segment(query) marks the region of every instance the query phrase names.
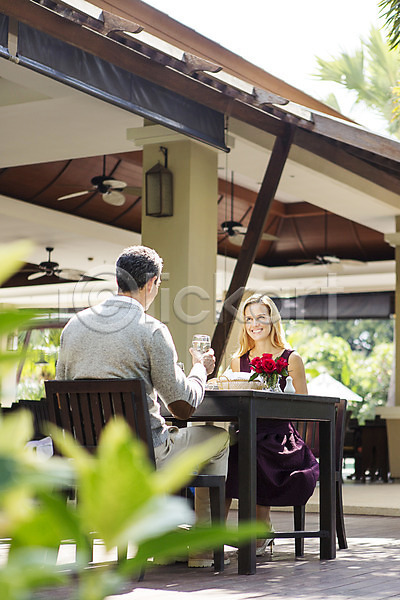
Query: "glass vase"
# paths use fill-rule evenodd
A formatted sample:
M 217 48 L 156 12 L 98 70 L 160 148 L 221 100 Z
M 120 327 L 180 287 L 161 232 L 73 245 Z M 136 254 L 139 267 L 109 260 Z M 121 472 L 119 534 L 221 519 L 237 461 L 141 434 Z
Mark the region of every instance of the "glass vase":
M 279 378 L 271 377 L 273 378 L 263 378 L 263 391 L 274 392 L 280 393 L 282 391 L 279 384 Z

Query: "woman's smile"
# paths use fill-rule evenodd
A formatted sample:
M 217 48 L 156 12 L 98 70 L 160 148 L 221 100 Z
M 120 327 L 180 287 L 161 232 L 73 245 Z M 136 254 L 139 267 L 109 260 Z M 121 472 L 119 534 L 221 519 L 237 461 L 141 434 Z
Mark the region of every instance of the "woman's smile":
M 264 304 L 260 304 L 252 304 L 245 308 L 245 322 L 248 335 L 252 338 L 268 337 L 271 332 L 271 319 L 267 308 Z

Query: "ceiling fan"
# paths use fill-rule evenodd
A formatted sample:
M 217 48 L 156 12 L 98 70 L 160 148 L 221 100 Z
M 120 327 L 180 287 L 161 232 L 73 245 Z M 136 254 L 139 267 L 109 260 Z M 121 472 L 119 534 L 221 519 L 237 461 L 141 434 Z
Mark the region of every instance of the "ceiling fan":
M 48 252 L 48 260 L 42 262 L 37 266 L 38 270 L 28 275 L 27 279 L 32 280 L 37 279 L 44 276 L 55 276 L 61 278 L 59 279 L 73 280 L 77 281 L 83 279 L 81 278 L 86 278 L 84 272 L 78 270 L 72 269 L 63 269 L 59 268 L 59 263 L 51 261 L 51 254 L 54 248 L 50 247 L 46 247 L 46 251 Z
M 335 255 L 322 254 L 318 254 L 311 258 L 306 257 L 302 258 L 289 259 L 288 263 L 296 264 L 299 266 L 315 265 L 320 266 L 329 266 L 334 271 L 341 271 L 345 265 L 352 266 L 356 266 L 367 265 L 366 261 L 354 259 L 349 259 L 341 258 Z M 329 234 L 328 224 L 329 212 L 325 210 L 323 218 L 324 238 L 324 248 L 326 252 L 329 247 L 328 240 L 328 232 Z
M 122 192 L 129 193 L 141 197 L 142 191 L 141 187 L 128 186 L 126 182 L 114 178 L 106 175 L 106 156 L 103 157 L 103 174 L 95 176 L 90 180 L 93 187 L 88 190 L 84 190 L 61 196 L 56 199 L 59 201 L 66 200 L 88 194 L 94 192 L 100 192 L 104 201 L 109 204 L 115 206 L 121 206 L 125 203 L 126 199 Z
M 288 261 L 291 263 L 298 263 L 297 266 L 314 265 L 336 265 L 340 266 L 344 265 L 355 266 L 365 265 L 367 263 L 365 261 L 354 259 L 342 259 L 336 256 L 326 255 L 317 255 L 312 259 L 292 259 Z
M 221 223 L 221 230 L 218 231 L 218 234 L 227 236 L 230 243 L 240 246 L 242 244 L 248 228 L 246 227 L 240 222 L 234 220 L 234 190 L 233 171 L 231 177 L 231 219 Z M 263 233 L 260 240 L 267 241 L 275 241 L 279 239 L 277 236 L 267 233 Z

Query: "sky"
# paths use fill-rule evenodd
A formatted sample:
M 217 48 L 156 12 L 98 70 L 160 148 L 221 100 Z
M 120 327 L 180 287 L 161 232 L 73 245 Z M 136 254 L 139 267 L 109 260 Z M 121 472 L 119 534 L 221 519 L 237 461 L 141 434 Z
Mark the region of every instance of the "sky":
M 352 52 L 360 47 L 360 38 L 367 39 L 371 26 L 383 27 L 383 20 L 379 17 L 378 0 L 338 0 L 331 2 L 319 0 L 209 0 L 145 0 L 145 2 L 166 13 L 170 16 L 292 85 L 323 101 L 331 91 L 337 95 L 343 113 L 376 131 L 382 130 L 381 122 L 354 105 L 354 95 L 341 91 L 341 85 L 319 81 L 313 76 L 318 68 L 315 55 L 328 60 L 339 55 L 343 51 Z

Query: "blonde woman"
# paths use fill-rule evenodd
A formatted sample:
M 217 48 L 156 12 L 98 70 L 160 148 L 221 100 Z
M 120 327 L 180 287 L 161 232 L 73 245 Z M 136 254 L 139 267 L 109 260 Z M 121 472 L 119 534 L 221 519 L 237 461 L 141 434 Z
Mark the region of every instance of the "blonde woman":
M 259 419 L 257 423 L 257 501 L 256 518 L 270 525 L 270 506 L 303 505 L 313 493 L 319 474 L 319 466 L 315 458 L 294 427 L 291 422 L 271 419 Z M 252 295 L 245 301 L 242 310 L 242 325 L 239 342 L 239 348 L 231 362 L 232 371 L 250 372 L 250 361 L 266 353 L 271 354 L 274 360 L 281 358 L 288 361 L 288 371 L 293 380 L 293 384 L 297 393 L 307 394 L 307 387 L 303 362 L 299 354 L 288 347 L 282 326 L 280 313 L 272 300 L 267 295 Z M 238 498 L 238 445 L 231 446 L 226 489 L 226 507 L 228 513 L 232 498 Z M 257 555 L 262 556 L 271 544 L 270 540 L 257 540 Z M 283 391 L 287 379 L 282 377 L 279 383 Z

